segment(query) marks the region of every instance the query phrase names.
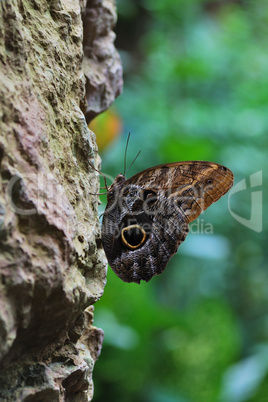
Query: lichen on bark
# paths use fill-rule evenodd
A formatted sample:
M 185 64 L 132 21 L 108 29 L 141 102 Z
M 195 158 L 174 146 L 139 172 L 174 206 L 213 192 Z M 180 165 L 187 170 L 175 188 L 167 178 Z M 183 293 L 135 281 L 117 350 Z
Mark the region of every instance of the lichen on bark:
M 78 0 L 70 2 L 66 0 L 1 0 L 0 5 L 0 118 L 0 286 L 0 400 L 11 401 L 51 400 L 56 401 L 90 401 L 93 395 L 92 372 L 95 360 L 99 355 L 104 332 L 92 326 L 93 314 L 91 305 L 101 297 L 106 281 L 106 261 L 101 244 L 97 205 L 97 197 L 90 193 L 98 193 L 98 176 L 89 163 L 99 166 L 100 161 L 93 133 L 88 129 L 84 113 L 88 110 L 94 110 L 95 115 L 109 105 L 120 92 L 122 85 L 122 71 L 118 55 L 111 42 L 105 59 L 105 31 L 109 38 L 113 37 L 111 20 L 98 12 L 101 7 L 115 17 L 115 1 L 102 0 L 80 4 Z M 82 66 L 83 58 L 83 36 L 82 13 L 89 9 L 96 9 L 103 29 L 97 30 L 92 26 L 96 42 L 103 40 L 103 58 L 94 55 L 94 44 L 91 56 L 107 74 L 99 90 L 95 84 L 98 71 L 95 63 L 90 76 L 85 77 Z M 95 92 L 103 91 L 99 98 L 100 106 L 96 110 L 96 96 L 92 109 L 90 93 L 85 93 L 86 79 L 89 90 L 94 87 Z M 88 25 L 84 35 L 91 35 L 91 29 Z M 88 57 L 87 66 L 91 63 Z

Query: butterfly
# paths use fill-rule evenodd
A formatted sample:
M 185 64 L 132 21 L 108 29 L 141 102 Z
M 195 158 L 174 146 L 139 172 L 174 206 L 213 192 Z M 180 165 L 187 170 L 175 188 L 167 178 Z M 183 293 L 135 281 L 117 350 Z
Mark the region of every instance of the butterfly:
M 189 231 L 189 223 L 196 219 L 201 213 L 225 194 L 232 187 L 234 177 L 232 172 L 226 167 L 213 162 L 197 161 L 167 163 L 149 168 L 127 179 L 123 174 L 119 174 L 108 189 L 107 203 L 102 222 L 102 242 L 109 264 L 118 277 L 127 282 L 140 283 L 141 280 L 148 281 L 154 276 L 162 273 L 171 257 L 176 253 L 179 246 L 185 239 Z

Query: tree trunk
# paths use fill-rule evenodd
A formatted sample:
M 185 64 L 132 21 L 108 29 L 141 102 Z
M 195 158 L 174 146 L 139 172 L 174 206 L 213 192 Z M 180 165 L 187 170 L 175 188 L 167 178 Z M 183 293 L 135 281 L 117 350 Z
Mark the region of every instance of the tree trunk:
M 100 162 L 93 133 L 88 130 L 84 113 L 88 120 L 107 108 L 122 89 L 122 71 L 119 58 L 113 44 L 114 36 L 112 29 L 116 17 L 114 0 L 90 0 L 84 4 L 76 0 L 1 0 L 0 5 L 0 97 L 1 101 L 0 154 L 1 183 L 0 206 L 0 401 L 90 401 L 93 395 L 92 370 L 101 348 L 103 336 L 102 330 L 93 327 L 93 304 L 101 297 L 106 281 L 106 261 L 101 245 L 97 205 L 98 197 L 90 194 L 99 192 L 98 174 L 92 170 L 89 161 L 98 168 Z M 82 12 L 84 23 L 84 35 L 85 57 L 83 61 L 83 35 Z

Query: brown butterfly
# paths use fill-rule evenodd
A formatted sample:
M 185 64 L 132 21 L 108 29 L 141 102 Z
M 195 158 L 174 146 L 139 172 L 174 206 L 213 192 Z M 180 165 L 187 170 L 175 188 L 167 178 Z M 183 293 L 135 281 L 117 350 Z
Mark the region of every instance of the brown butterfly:
M 162 273 L 169 260 L 176 252 L 179 246 L 185 239 L 189 231 L 189 223 L 195 219 L 214 202 L 226 193 L 233 186 L 233 173 L 227 168 L 216 163 L 201 161 L 189 161 L 164 164 L 147 169 L 127 179 L 120 173 L 108 189 L 107 204 L 103 217 L 102 228 L 102 242 L 109 264 L 118 277 L 124 281 L 140 283 L 141 280 L 149 281 L 153 276 Z

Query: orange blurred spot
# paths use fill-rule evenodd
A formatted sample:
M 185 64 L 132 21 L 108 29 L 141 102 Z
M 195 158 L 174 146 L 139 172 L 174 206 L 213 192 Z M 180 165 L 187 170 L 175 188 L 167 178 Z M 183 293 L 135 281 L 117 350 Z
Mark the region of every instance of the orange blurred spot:
M 113 142 L 113 140 L 119 136 L 122 130 L 122 121 L 119 115 L 116 113 L 114 108 L 112 108 L 102 113 L 90 122 L 88 126 L 96 135 L 96 139 L 99 151 L 101 152 L 109 145 Z

